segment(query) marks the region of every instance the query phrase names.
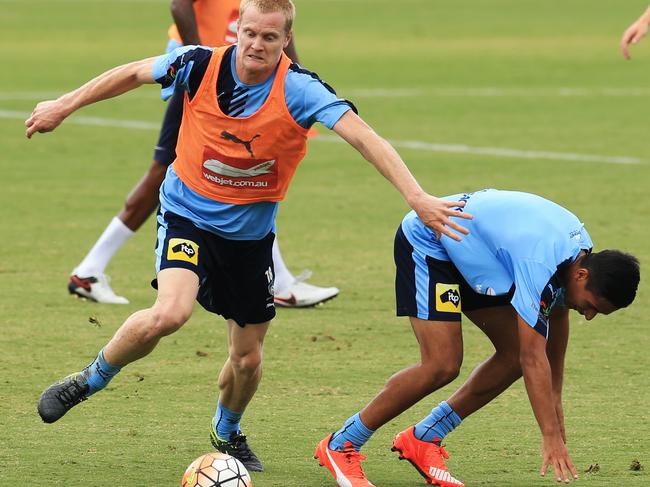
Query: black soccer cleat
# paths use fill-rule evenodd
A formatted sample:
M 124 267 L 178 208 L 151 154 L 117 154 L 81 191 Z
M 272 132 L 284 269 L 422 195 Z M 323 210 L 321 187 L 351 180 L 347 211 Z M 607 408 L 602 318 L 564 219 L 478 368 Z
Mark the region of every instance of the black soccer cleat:
M 245 466 L 247 470 L 255 472 L 263 472 L 263 466 L 261 462 L 254 452 L 248 447 L 246 436 L 240 433 L 231 435 L 230 441 L 221 440 L 217 435 L 214 427 L 211 428 L 210 439 L 212 444 L 216 450 L 229 455 L 237 459 Z
M 88 398 L 89 387 L 86 381 L 85 370 L 84 371 L 70 375 L 47 388 L 41 395 L 38 402 L 38 412 L 40 416 L 45 423 L 53 423 L 62 417 L 73 407 Z

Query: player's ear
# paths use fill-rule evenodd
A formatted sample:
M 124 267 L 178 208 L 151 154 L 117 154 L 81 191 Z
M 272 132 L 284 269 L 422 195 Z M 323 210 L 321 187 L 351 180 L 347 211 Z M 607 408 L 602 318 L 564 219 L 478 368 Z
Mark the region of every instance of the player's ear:
M 589 270 L 585 268 L 581 267 L 580 267 L 576 269 L 575 276 L 577 281 L 587 280 L 589 277 Z
M 293 32 L 291 29 L 287 34 L 285 41 L 283 45 L 283 49 L 286 49 L 290 43 L 292 39 Z

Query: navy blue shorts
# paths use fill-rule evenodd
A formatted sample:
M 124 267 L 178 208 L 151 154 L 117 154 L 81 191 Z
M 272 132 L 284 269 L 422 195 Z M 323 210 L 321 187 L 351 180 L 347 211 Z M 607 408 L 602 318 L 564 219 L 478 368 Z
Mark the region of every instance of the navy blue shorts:
M 159 139 L 154 151 L 153 159 L 158 162 L 161 166 L 168 166 L 176 159 L 176 148 L 179 131 L 182 119 L 184 95 L 183 90 L 177 89 L 167 103 L 167 107 L 159 135 Z
M 269 322 L 276 314 L 274 302 L 274 272 L 272 256 L 272 247 L 275 235 L 271 232 L 260 240 L 228 240 L 197 227 L 189 220 L 170 212 L 158 215 L 158 238 L 156 248 L 156 268 L 158 272 L 167 268 L 184 268 L 192 271 L 198 275 L 200 288 L 196 300 L 208 311 L 236 321 L 239 326 Z M 152 286 L 158 286 L 155 279 Z
M 394 247 L 394 256 L 396 267 L 396 278 L 395 283 L 397 310 L 397 316 L 409 316 L 432 321 L 461 321 L 462 311 L 470 311 L 484 308 L 509 305 L 512 298 L 512 292 L 507 295 L 492 296 L 476 293 L 466 281 L 452 262 L 439 260 L 415 250 L 404 234 L 400 226 L 396 232 Z

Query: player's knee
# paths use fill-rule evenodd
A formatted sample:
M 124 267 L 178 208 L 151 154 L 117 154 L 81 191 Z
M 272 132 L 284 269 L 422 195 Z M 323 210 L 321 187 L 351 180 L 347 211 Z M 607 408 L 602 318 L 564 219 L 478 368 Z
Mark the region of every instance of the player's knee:
M 423 381 L 423 386 L 426 392 L 429 393 L 433 392 L 450 383 L 457 378 L 460 372 L 460 362 L 451 362 L 453 363 L 439 364 L 422 364 L 421 366 Z
M 159 305 L 154 307 L 152 325 L 150 332 L 153 335 L 157 337 L 162 337 L 173 333 L 179 329 L 190 318 L 192 311 L 192 307 L 185 307 L 174 304 L 168 305 Z
M 231 349 L 229 356 L 232 366 L 238 374 L 247 375 L 253 375 L 259 370 L 262 364 L 262 353 L 261 348 L 241 353 Z
M 504 353 L 499 356 L 502 363 L 509 373 L 509 376 L 514 380 L 518 379 L 522 374 L 520 359 L 518 353 Z
M 450 383 L 457 378 L 460 372 L 461 362 L 448 363 L 439 368 L 436 374 L 436 382 L 439 384 L 443 384 L 445 385 Z

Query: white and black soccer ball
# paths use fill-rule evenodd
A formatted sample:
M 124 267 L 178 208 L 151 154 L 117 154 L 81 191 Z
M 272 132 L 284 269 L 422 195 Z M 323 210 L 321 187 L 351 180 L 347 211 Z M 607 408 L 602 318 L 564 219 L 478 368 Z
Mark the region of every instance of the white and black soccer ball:
M 182 478 L 182 487 L 253 487 L 249 473 L 240 461 L 229 455 L 219 452 L 215 452 L 200 456 L 189 465 Z

